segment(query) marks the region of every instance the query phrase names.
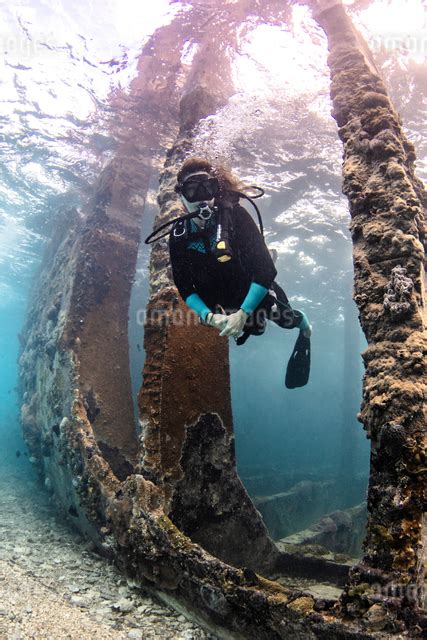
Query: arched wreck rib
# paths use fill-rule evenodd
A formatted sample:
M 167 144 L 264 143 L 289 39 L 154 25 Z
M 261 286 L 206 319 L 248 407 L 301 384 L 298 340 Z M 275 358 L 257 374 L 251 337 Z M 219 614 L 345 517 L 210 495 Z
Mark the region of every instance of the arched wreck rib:
M 375 620 L 378 628 L 384 627 L 395 618 L 395 629 L 411 620 L 415 622 L 418 609 L 423 603 L 424 554 L 423 522 L 426 503 L 426 471 L 424 399 L 425 395 L 424 270 L 424 208 L 426 193 L 414 170 L 415 150 L 403 132 L 401 120 L 390 100 L 387 90 L 366 43 L 355 29 L 340 2 L 309 2 L 314 9 L 316 18 L 328 36 L 333 112 L 344 148 L 343 191 L 349 199 L 354 266 L 354 299 L 358 306 L 360 321 L 369 345 L 363 356 L 365 367 L 362 410 L 359 417 L 371 441 L 371 464 L 368 497 L 369 514 L 363 560 L 352 569 L 342 600 L 343 605 L 349 614 Z

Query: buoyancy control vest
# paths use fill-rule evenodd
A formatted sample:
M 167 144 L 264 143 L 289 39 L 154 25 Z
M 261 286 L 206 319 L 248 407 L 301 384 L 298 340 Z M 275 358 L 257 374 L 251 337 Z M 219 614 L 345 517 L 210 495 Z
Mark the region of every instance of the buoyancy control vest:
M 233 255 L 231 245 L 231 239 L 233 235 L 233 218 L 232 214 L 233 204 L 224 200 L 213 206 L 212 215 L 203 229 L 193 223 L 193 218 L 185 217 L 176 220 L 172 227 L 170 238 L 171 242 L 184 242 L 187 244 L 191 241 L 195 241 L 200 240 L 203 244 L 206 253 L 212 253 L 219 262 L 226 262 L 232 259 Z M 213 218 L 214 224 L 208 224 Z
M 228 197 L 221 200 L 215 203 L 214 209 L 226 211 L 222 216 L 220 223 L 216 250 L 218 253 L 218 259 L 224 255 L 223 261 L 229 261 L 227 257 L 231 251 L 230 240 L 232 229 L 232 209 L 235 203 L 238 203 L 240 197 L 249 201 L 256 211 L 261 234 L 263 237 L 263 225 L 260 212 L 253 199 L 263 196 L 264 192 L 260 187 L 252 186 L 251 188 L 260 192 L 251 197 L 241 192 L 235 191 L 231 191 L 227 192 Z M 183 241 L 189 230 L 186 222 L 199 215 L 198 210 L 173 219 L 156 228 L 145 240 L 145 244 L 151 244 L 169 235 L 174 241 L 181 237 Z M 172 225 L 172 234 L 169 230 L 159 236 L 158 234 L 166 229 Z M 229 257 L 231 258 L 231 252 Z

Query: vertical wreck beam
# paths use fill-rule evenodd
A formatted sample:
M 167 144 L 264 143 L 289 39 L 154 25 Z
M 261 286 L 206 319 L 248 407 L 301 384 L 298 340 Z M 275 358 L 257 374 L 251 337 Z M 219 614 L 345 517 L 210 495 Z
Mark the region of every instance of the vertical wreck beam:
M 114 158 L 102 171 L 86 209 L 86 217 L 69 211 L 66 222 L 60 221 L 44 260 L 39 278 L 41 284 L 33 301 L 22 341 L 21 365 L 22 421 L 26 440 L 41 471 L 48 475 L 52 461 L 45 455 L 64 416 L 69 415 L 72 403 L 79 398 L 95 435 L 97 445 L 119 479 L 123 479 L 131 473 L 137 460 L 139 445 L 134 417 L 130 376 L 128 338 L 128 311 L 140 237 L 140 228 L 150 176 L 153 170 L 153 155 L 158 154 L 161 146 L 159 138 L 168 129 L 170 133 L 178 119 L 177 84 L 182 81 L 181 51 L 188 34 L 185 27 L 187 20 L 183 14 L 171 24 L 158 30 L 144 47 L 138 65 L 138 73 L 126 95 L 114 94 L 112 101 L 120 116 L 120 126 L 113 132 L 120 143 Z M 152 113 L 160 114 L 163 124 L 160 132 Z M 52 482 L 53 487 L 60 495 L 61 487 Z
M 120 479 L 131 473 L 138 457 L 139 445 L 134 421 L 128 345 L 128 309 L 140 238 L 140 228 L 150 176 L 153 169 L 153 152 L 157 153 L 159 146 L 159 132 L 153 113 L 161 114 L 163 122 L 170 124 L 174 106 L 177 117 L 176 86 L 180 76 L 180 60 L 182 44 L 179 39 L 181 20 L 158 30 L 143 49 L 138 65 L 138 75 L 132 83 L 126 106 L 122 113 L 119 134 L 122 141 L 114 159 L 103 171 L 97 185 L 80 243 L 76 249 L 76 273 L 70 304 L 69 323 L 64 338 L 70 344 L 78 340 L 79 384 L 98 445 Z M 122 101 L 115 95 L 113 102 L 117 108 Z
M 359 309 L 360 321 L 369 345 L 363 356 L 365 367 L 362 410 L 359 417 L 371 441 L 371 462 L 368 501 L 369 517 L 362 561 L 354 567 L 342 598 L 343 607 L 351 615 L 363 615 L 372 628 L 399 628 L 410 621 L 415 622 L 417 609 L 422 604 L 423 566 L 423 516 L 426 500 L 425 420 L 423 416 L 425 338 L 423 334 L 423 275 L 423 229 L 425 194 L 422 184 L 414 173 L 415 149 L 403 133 L 401 120 L 388 97 L 387 90 L 365 42 L 352 24 L 340 1 L 310 3 L 315 8 L 315 17 L 328 36 L 333 112 L 344 148 L 343 189 L 349 200 L 354 263 L 354 297 Z
M 128 306 L 135 269 L 140 234 L 139 225 L 150 173 L 150 168 L 140 154 L 130 160 L 124 155 L 115 159 L 102 174 L 97 186 L 90 214 L 74 249 L 75 271 L 67 324 L 62 340 L 62 348 L 77 347 L 79 374 L 77 384 L 93 428 L 98 445 L 120 479 L 130 474 L 137 458 L 138 444 L 133 416 L 128 350 Z
M 151 296 L 148 305 L 144 344 L 146 356 L 140 400 L 143 452 L 141 467 L 144 476 L 163 488 L 166 500 L 166 512 L 174 523 L 193 540 L 221 559 L 238 566 L 246 565 L 264 572 L 275 563 L 277 552 L 259 513 L 252 503 L 237 474 L 235 462 L 229 375 L 228 341 L 212 329 L 199 324 L 194 313 L 189 311 L 180 299 L 172 280 L 167 240 L 155 244 L 151 255 L 150 270 Z M 183 91 L 180 103 L 180 129 L 178 137 L 171 149 L 161 179 L 158 199 L 160 210 L 155 227 L 179 215 L 182 211 L 174 191 L 177 172 L 185 159 L 195 153 L 194 144 L 198 123 L 224 106 L 233 90 L 230 60 L 230 47 L 236 39 L 236 34 L 252 3 L 242 2 L 210 15 L 200 40 L 189 77 Z

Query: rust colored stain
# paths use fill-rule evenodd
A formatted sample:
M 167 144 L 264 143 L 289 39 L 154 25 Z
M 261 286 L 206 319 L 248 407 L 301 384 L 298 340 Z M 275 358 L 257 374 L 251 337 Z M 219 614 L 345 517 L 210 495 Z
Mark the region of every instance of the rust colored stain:
M 80 363 L 78 384 L 83 397 L 87 398 L 94 430 L 97 440 L 104 441 L 112 448 L 117 448 L 130 462 L 135 463 L 138 448 L 132 402 L 128 349 L 128 308 L 132 278 L 135 268 L 137 245 L 135 240 L 101 230 L 95 229 L 87 232 L 80 247 L 70 313 L 69 336 L 71 328 L 74 339 L 79 338 L 78 358 Z
M 161 405 L 162 427 L 160 444 L 162 469 L 166 475 L 176 477 L 177 470 L 185 437 L 185 428 L 205 413 L 218 413 L 228 432 L 232 434 L 232 413 L 231 409 L 228 346 L 228 338 L 220 338 L 216 330 L 199 324 L 194 315 L 181 305 L 185 321 L 181 324 L 171 324 L 168 328 L 167 350 L 164 357 Z
M 218 332 L 211 328 L 200 325 L 196 317 L 179 298 L 175 287 L 168 287 L 152 297 L 147 309 L 147 323 L 145 328 L 144 345 L 147 356 L 144 368 L 143 384 L 139 396 L 139 404 L 144 430 L 144 468 L 150 468 L 156 478 L 164 477 L 170 480 L 179 480 L 182 472 L 179 466 L 186 426 L 192 423 L 205 413 L 218 413 L 228 433 L 232 435 L 232 418 L 228 350 L 227 339 L 219 337 Z

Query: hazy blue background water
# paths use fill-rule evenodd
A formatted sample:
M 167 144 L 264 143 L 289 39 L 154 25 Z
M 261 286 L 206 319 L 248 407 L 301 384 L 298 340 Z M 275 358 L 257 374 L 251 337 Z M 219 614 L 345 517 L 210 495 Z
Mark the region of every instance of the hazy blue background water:
M 199 129 L 198 150 L 213 152 L 229 161 L 240 176 L 263 187 L 267 194 L 260 202 L 269 246 L 278 249 L 278 280 L 295 306 L 306 311 L 314 327 L 311 383 L 305 388 L 291 391 L 284 388 L 284 371 L 297 334 L 270 326 L 265 336 L 251 339 L 240 349 L 231 343 L 232 389 L 238 463 L 244 475 L 283 470 L 368 476 L 369 449 L 363 430 L 355 418 L 360 402 L 362 370 L 360 354 L 364 347 L 352 298 L 352 263 L 346 203 L 340 193 L 341 148 L 330 112 L 326 40 L 305 9 L 296 5 L 291 24 L 286 29 L 265 24 L 246 35 L 233 55 L 236 93 L 218 116 L 207 119 Z M 2 162 L 0 168 L 0 356 L 1 360 L 0 447 L 4 464 L 26 465 L 25 457 L 15 458 L 15 449 L 23 450 L 16 393 L 18 334 L 23 323 L 31 283 L 58 212 L 63 206 L 83 203 L 93 182 L 118 145 L 109 125 L 116 115 L 109 104 L 109 94 L 115 87 L 125 90 L 135 73 L 137 56 L 142 44 L 157 26 L 171 20 L 184 4 L 177 2 L 139 3 L 138 10 L 133 2 L 48 3 L 25 0 L 2 8 L 0 117 Z M 346 3 L 370 43 L 419 155 L 419 176 L 426 178 L 425 116 L 426 74 L 426 31 L 421 0 L 379 1 Z M 133 319 L 146 300 L 148 254 L 142 246 L 131 309 L 131 363 L 135 391 L 140 382 L 142 336 Z M 156 206 L 147 208 L 142 237 L 150 230 Z M 347 443 L 351 443 L 351 463 Z

